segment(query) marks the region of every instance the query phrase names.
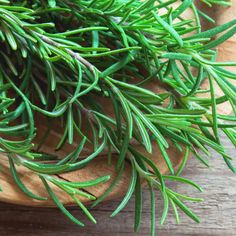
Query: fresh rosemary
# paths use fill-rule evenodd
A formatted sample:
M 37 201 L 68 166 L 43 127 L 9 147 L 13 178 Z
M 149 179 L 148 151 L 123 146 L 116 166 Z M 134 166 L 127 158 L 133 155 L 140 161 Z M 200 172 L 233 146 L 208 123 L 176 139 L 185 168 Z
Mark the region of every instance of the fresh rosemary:
M 82 222 L 75 218 L 63 205 L 50 186 L 53 184 L 68 194 L 93 222 L 97 222 L 77 196 L 83 196 L 93 201 L 93 207 L 101 202 L 112 190 L 120 178 L 126 161 L 130 162 L 132 169 L 130 183 L 126 195 L 111 216 L 117 215 L 126 205 L 132 196 L 135 195 L 135 230 L 139 231 L 142 212 L 142 182 L 146 181 L 150 190 L 152 218 L 152 235 L 155 235 L 155 189 L 160 190 L 164 203 L 161 225 L 165 222 L 169 207 L 173 208 L 178 223 L 178 209 L 198 223 L 200 219 L 185 205 L 184 200 L 197 202 L 202 200 L 183 195 L 172 190 L 166 185 L 166 180 L 184 183 L 192 186 L 198 190 L 203 191 L 197 184 L 180 176 L 190 151 L 205 165 L 208 166 L 209 147 L 220 153 L 228 166 L 235 173 L 230 157 L 221 143 L 219 132 L 225 133 L 232 143 L 236 146 L 236 112 L 235 108 L 236 98 L 236 87 L 230 83 L 230 79 L 236 79 L 236 75 L 224 67 L 235 66 L 236 62 L 216 62 L 216 47 L 236 33 L 236 19 L 206 31 L 201 30 L 201 17 L 214 21 L 197 8 L 193 0 L 176 1 L 148 0 L 144 1 L 134 0 L 86 0 L 74 1 L 64 0 L 58 1 L 52 0 L 16 1 L 0 0 L 0 53 L 1 57 L 0 70 L 0 150 L 8 158 L 12 176 L 21 190 L 30 197 L 42 201 L 47 199 L 31 192 L 20 179 L 15 165 L 21 165 L 31 170 L 40 177 L 50 197 L 66 216 L 79 225 L 83 226 Z M 108 176 L 86 182 L 68 182 L 57 178 L 54 174 L 77 170 L 82 168 L 99 156 L 105 150 L 109 159 L 114 151 L 119 154 L 116 161 L 117 177 L 106 192 L 99 199 L 79 189 L 100 184 L 109 180 Z M 81 141 L 77 145 L 67 156 L 59 159 L 52 154 L 41 151 L 41 147 L 46 144 L 52 122 L 57 122 L 62 132 L 60 142 L 53 148 L 59 151 L 67 144 L 74 146 L 78 137 Z M 148 153 L 152 153 L 152 142 L 156 142 L 169 169 L 171 175 L 162 175 L 152 160 L 135 149 L 135 145 L 143 145 Z M 179 169 L 175 172 L 167 152 L 170 145 L 175 146 L 184 153 L 184 159 Z M 40 117 L 48 128 L 37 146 L 33 144 L 38 133 L 36 117 Z M 228 101 L 234 111 L 232 117 L 217 113 L 217 106 Z M 202 0 L 210 6 L 214 4 L 229 5 L 229 1 Z M 82 159 L 81 151 L 88 146 L 92 147 L 90 154 Z M 225 94 L 220 97 L 215 97 L 215 83 Z M 188 9 L 194 13 L 194 19 L 186 19 L 183 15 Z M 201 90 L 202 80 L 209 80 L 209 90 Z M 150 90 L 150 86 L 162 88 L 159 92 Z M 91 135 L 87 135 L 82 128 L 84 124 Z M 112 109 L 113 116 L 107 110 L 107 105 Z M 209 94 L 208 98 L 200 95 Z

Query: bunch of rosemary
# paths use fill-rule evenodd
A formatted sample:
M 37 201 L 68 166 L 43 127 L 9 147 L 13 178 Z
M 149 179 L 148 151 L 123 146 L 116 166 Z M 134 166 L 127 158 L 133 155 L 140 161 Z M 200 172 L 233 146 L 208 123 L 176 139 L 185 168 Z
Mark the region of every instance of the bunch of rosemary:
M 21 165 L 31 170 L 40 177 L 50 197 L 66 216 L 79 225 L 84 225 L 66 210 L 50 186 L 53 184 L 67 193 L 92 221 L 97 222 L 77 197 L 79 195 L 95 200 L 93 206 L 102 201 L 112 190 L 118 181 L 124 169 L 125 162 L 130 162 L 132 169 L 130 182 L 127 193 L 112 215 L 116 215 L 126 206 L 132 195 L 135 195 L 135 230 L 139 230 L 142 211 L 142 180 L 147 181 L 150 190 L 152 219 L 151 223 L 152 235 L 155 235 L 155 205 L 154 188 L 160 191 L 164 201 L 164 207 L 161 219 L 161 225 L 165 221 L 170 204 L 179 222 L 178 210 L 185 212 L 189 217 L 198 222 L 199 218 L 184 204 L 183 200 L 199 202 L 201 199 L 183 195 L 172 190 L 165 185 L 166 179 L 191 185 L 201 191 L 200 187 L 192 181 L 179 177 L 191 151 L 204 165 L 208 166 L 209 147 L 220 153 L 228 166 L 235 173 L 230 157 L 221 143 L 219 132 L 223 131 L 236 146 L 236 131 L 235 127 L 236 115 L 235 105 L 236 101 L 236 87 L 231 84 L 230 79 L 236 79 L 236 75 L 224 67 L 236 65 L 234 62 L 216 62 L 216 51 L 213 49 L 236 33 L 236 20 L 203 32 L 200 23 L 202 18 L 214 21 L 197 8 L 194 0 L 182 0 L 176 8 L 177 1 L 148 0 L 144 1 L 136 0 L 60 0 L 48 0 L 16 1 L 0 0 L 0 53 L 1 57 L 0 70 L 0 150 L 8 159 L 13 178 L 21 190 L 30 197 L 40 200 L 47 199 L 33 194 L 20 179 L 15 165 Z M 83 187 L 96 186 L 108 180 L 109 176 L 86 182 L 67 182 L 57 178 L 54 174 L 77 170 L 82 168 L 99 156 L 106 148 L 108 159 L 112 158 L 112 151 L 118 153 L 116 168 L 118 175 L 108 190 L 99 199 L 79 190 Z M 60 151 L 66 143 L 71 145 L 75 143 L 75 137 L 80 137 L 81 141 L 71 153 L 59 159 L 34 147 L 35 138 L 40 130 L 37 130 L 36 116 L 41 116 L 48 128 L 40 142 L 41 147 L 50 133 L 50 124 L 56 120 L 60 121 L 62 132 L 61 138 L 55 149 Z M 156 142 L 169 169 L 171 175 L 162 175 L 152 160 L 135 149 L 134 141 L 145 148 L 148 153 L 152 153 L 152 142 Z M 184 153 L 184 159 L 179 169 L 175 172 L 167 152 L 170 145 L 175 146 Z M 233 116 L 218 114 L 216 106 L 228 101 L 233 109 Z M 92 153 L 85 158 L 81 158 L 81 152 L 88 143 L 92 148 Z M 113 117 L 107 113 L 101 99 L 106 99 L 114 112 Z M 216 4 L 229 5 L 228 1 L 203 0 L 207 5 Z M 183 15 L 188 9 L 194 13 L 194 19 L 186 19 Z M 223 96 L 215 97 L 215 83 L 222 90 Z M 85 123 L 92 134 L 91 138 L 87 136 L 81 127 Z M 151 85 L 165 88 L 157 93 L 147 88 Z M 209 80 L 209 90 L 201 89 L 202 80 Z M 203 94 L 209 94 L 207 99 Z

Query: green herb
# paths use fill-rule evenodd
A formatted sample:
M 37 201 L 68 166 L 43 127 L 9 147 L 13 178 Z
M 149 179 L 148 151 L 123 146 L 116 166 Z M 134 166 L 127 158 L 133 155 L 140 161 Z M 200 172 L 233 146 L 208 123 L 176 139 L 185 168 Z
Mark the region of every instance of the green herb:
M 198 202 L 202 200 L 175 192 L 167 186 L 169 181 L 174 181 L 189 185 L 202 192 L 202 188 L 192 181 L 180 177 L 190 151 L 204 164 L 208 167 L 209 146 L 219 153 L 232 171 L 236 172 L 231 163 L 231 159 L 220 140 L 221 129 L 236 147 L 236 87 L 230 83 L 230 79 L 235 79 L 236 75 L 224 67 L 235 66 L 235 62 L 217 62 L 215 47 L 234 35 L 236 31 L 236 20 L 203 32 L 200 18 L 215 21 L 198 9 L 193 0 L 179 1 L 179 6 L 174 5 L 177 1 L 132 0 L 128 1 L 121 0 L 53 1 L 55 0 L 14 1 L 0 0 L 0 53 L 1 57 L 0 72 L 0 151 L 6 154 L 14 181 L 27 196 L 44 201 L 45 197 L 36 195 L 28 189 L 19 177 L 16 165 L 22 165 L 40 177 L 49 196 L 67 217 L 80 226 L 85 225 L 67 210 L 53 191 L 51 185 L 56 186 L 69 195 L 72 199 L 85 213 L 92 222 L 97 222 L 80 200 L 79 196 L 93 201 L 93 206 L 102 202 L 120 180 L 126 163 L 130 162 L 132 172 L 127 192 L 123 199 L 111 216 L 118 214 L 127 204 L 133 195 L 135 196 L 135 232 L 140 229 L 142 213 L 142 181 L 146 181 L 150 190 L 151 220 L 151 234 L 155 236 L 155 190 L 160 191 L 164 203 L 161 224 L 165 222 L 170 206 L 173 208 L 177 223 L 180 219 L 178 211 L 182 211 L 196 222 L 201 221 L 185 204 L 182 200 Z M 118 175 L 99 199 L 81 190 L 91 186 L 96 186 L 109 180 L 109 176 L 83 182 L 70 182 L 59 179 L 54 174 L 68 172 L 80 169 L 91 163 L 106 148 L 109 164 L 114 150 L 118 153 L 116 169 Z M 60 140 L 54 148 L 58 151 L 65 145 L 74 145 L 79 136 L 81 141 L 67 156 L 58 158 L 50 153 L 41 153 L 41 147 L 47 144 L 47 138 L 54 122 L 58 122 L 62 131 Z M 148 153 L 152 153 L 152 143 L 156 142 L 169 169 L 171 175 L 163 175 L 151 159 L 136 150 L 133 141 L 144 147 Z M 176 173 L 167 151 L 172 144 L 183 152 L 184 159 Z M 48 126 L 41 141 L 35 145 L 35 137 L 38 133 L 36 118 L 39 114 Z M 225 116 L 217 113 L 217 106 L 225 102 L 230 102 L 234 112 L 233 116 Z M 114 111 L 114 117 L 107 113 L 100 98 L 108 100 Z M 207 5 L 218 4 L 226 6 L 230 5 L 230 1 L 202 0 Z M 81 152 L 87 145 L 92 146 L 92 152 L 86 157 L 82 157 Z M 223 92 L 222 98 L 214 96 L 215 82 Z M 194 19 L 186 19 L 183 14 L 189 9 L 193 10 Z M 93 136 L 88 138 L 81 128 L 85 123 Z M 209 90 L 201 90 L 202 80 L 209 80 Z M 164 89 L 157 93 L 147 88 L 149 84 Z M 201 97 L 201 93 L 209 93 L 209 98 Z

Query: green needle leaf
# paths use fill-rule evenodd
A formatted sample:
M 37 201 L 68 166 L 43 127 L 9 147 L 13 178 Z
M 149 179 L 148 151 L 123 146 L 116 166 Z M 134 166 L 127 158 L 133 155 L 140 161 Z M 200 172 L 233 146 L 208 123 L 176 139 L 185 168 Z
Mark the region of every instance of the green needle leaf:
M 78 204 L 78 205 L 84 212 L 91 221 L 95 224 L 97 223 L 95 219 L 88 210 L 83 204 L 82 202 L 78 200 L 79 199 L 74 196 L 72 196 L 72 198 L 74 201 L 74 202 Z
M 56 6 L 56 1 L 54 0 L 48 0 L 48 5 L 53 8 L 54 7 Z
M 151 143 L 149 135 L 145 127 L 141 121 L 137 116 L 133 116 L 135 120 L 141 135 L 143 142 L 143 143 L 146 148 L 147 152 L 152 153 L 152 143 Z
M 113 217 L 119 213 L 127 204 L 130 199 L 131 198 L 134 191 L 137 179 L 137 173 L 134 167 L 134 164 L 132 164 L 132 169 L 131 178 L 127 193 L 126 194 L 122 201 L 116 209 L 111 215 L 111 217 Z
M 180 46 L 181 48 L 183 45 L 183 41 L 182 39 L 173 27 L 172 27 L 167 23 L 157 14 L 153 11 L 152 12 L 152 13 L 154 17 L 161 26 L 168 32 L 169 32 L 170 35 L 173 36 L 173 37 L 177 42 Z
M 192 186 L 199 190 L 201 192 L 203 191 L 201 187 L 192 181 L 181 177 L 175 176 L 170 176 L 164 175 L 166 176 L 162 176 L 165 178 L 171 180 L 180 182 L 191 185 Z
M 74 137 L 73 133 L 74 129 L 73 128 L 73 116 L 72 112 L 73 113 L 72 109 L 72 105 L 70 104 L 68 108 L 67 122 L 68 130 L 68 136 L 69 144 L 72 144 L 73 142 L 73 135 Z
M 171 193 L 171 198 L 176 205 L 187 215 L 191 218 L 198 223 L 200 223 L 200 220 L 198 216 L 194 213 L 182 202 L 175 196 L 172 194 Z
M 64 214 L 68 217 L 71 221 L 80 226 L 84 226 L 84 224 L 75 218 L 63 205 L 59 200 L 58 198 L 52 190 L 51 188 L 46 181 L 41 175 L 40 177 L 45 187 L 48 192 L 49 195 L 55 204 L 62 212 Z
M 151 206 L 151 235 L 154 236 L 155 236 L 155 231 L 156 225 L 155 227 L 156 219 L 155 200 L 155 196 L 154 191 L 152 185 L 149 184 L 149 188 L 151 197 L 151 204 L 150 202 Z
M 142 204 L 143 206 L 142 199 L 143 201 L 142 192 L 142 188 L 140 178 L 140 177 L 138 174 L 135 188 L 135 219 L 134 228 L 135 232 L 138 232 L 140 228 L 141 223 L 142 211 Z
M 26 187 L 20 179 L 16 169 L 15 166 L 14 162 L 12 158 L 13 157 L 8 156 L 8 158 L 10 166 L 11 173 L 17 185 L 28 197 L 33 198 L 37 200 L 47 200 L 47 198 L 45 197 L 41 197 L 37 195 L 36 195 L 27 189 Z

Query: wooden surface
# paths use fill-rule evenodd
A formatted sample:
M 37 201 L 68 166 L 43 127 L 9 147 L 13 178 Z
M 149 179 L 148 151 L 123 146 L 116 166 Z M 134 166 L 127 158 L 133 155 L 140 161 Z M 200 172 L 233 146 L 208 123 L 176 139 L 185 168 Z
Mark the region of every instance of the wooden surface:
M 115 177 L 117 173 L 114 170 L 115 162 L 114 160 L 112 167 L 107 165 L 106 160 L 102 161 L 102 156 L 106 156 L 107 150 L 105 149 L 99 158 L 98 156 L 92 163 L 81 170 L 66 174 L 60 174 L 58 177 L 66 179 L 69 181 L 85 181 L 98 178 L 104 175 L 111 175 L 111 179 L 109 182 L 102 184 L 97 188 L 92 187 L 92 188 L 85 189 L 98 198 L 108 187 Z M 0 177 L 1 185 L 4 191 L 0 196 L 0 201 L 19 204 L 21 205 L 54 206 L 53 201 L 42 202 L 26 197 L 15 185 L 8 168 L 8 160 L 4 157 L 0 157 L 0 165 L 4 167 Z M 41 150 L 47 153 L 54 154 L 60 156 L 64 156 L 68 154 L 68 151 L 73 151 L 74 145 L 66 145 L 59 153 L 54 150 L 56 145 L 59 141 L 62 134 L 62 130 L 58 129 L 58 123 L 54 120 L 51 121 L 52 129 Z M 25 168 L 20 167 L 18 170 L 22 179 L 29 189 L 35 189 L 35 193 L 40 196 L 48 196 L 39 178 L 30 171 Z M 222 45 L 218 47 L 219 55 L 219 60 L 223 61 L 235 59 L 235 53 L 231 53 L 231 48 L 235 48 L 236 38 L 232 38 Z M 213 11 L 217 12 L 216 20 L 217 24 L 222 24 L 232 19 L 234 10 L 236 9 L 236 0 L 234 0 L 232 7 L 226 8 L 216 7 Z M 120 186 L 128 186 L 129 182 L 130 170 L 129 165 L 125 170 L 123 175 L 119 184 L 109 196 L 110 199 L 124 195 L 127 192 L 125 187 L 121 188 Z M 168 170 L 163 158 L 158 158 L 160 151 L 156 143 L 153 147 L 153 154 L 148 156 L 155 162 L 162 173 L 166 173 Z M 39 143 L 47 128 L 42 120 L 43 117 L 38 116 L 36 121 L 36 126 L 40 132 L 37 133 L 35 143 Z M 66 194 L 54 185 L 51 185 L 54 191 L 64 204 L 69 205 L 73 204 L 73 200 Z M 174 167 L 178 166 L 182 158 L 181 154 L 173 147 L 171 147 L 168 152 Z M 98 98 L 105 108 L 105 112 L 114 117 L 114 112 L 109 100 L 104 98 Z M 224 114 L 229 114 L 232 110 L 229 103 L 223 103 L 217 107 L 219 113 Z M 86 157 L 93 151 L 93 147 L 85 145 L 81 155 Z M 154 82 L 149 85 L 149 89 L 156 93 L 160 93 L 160 87 Z M 82 130 L 88 137 L 92 137 L 92 132 L 83 122 Z M 224 95 L 215 82 L 215 96 L 218 97 Z M 202 88 L 209 89 L 209 83 L 207 79 L 202 85 Z M 81 142 L 81 137 L 76 137 L 74 144 L 76 145 Z M 138 148 L 140 152 L 145 153 L 145 148 L 139 146 Z M 213 9 L 202 9 L 211 14 Z M 114 153 L 111 159 L 115 160 L 117 155 Z M 191 10 L 186 17 L 191 18 Z M 84 198 L 80 198 L 81 201 L 86 202 L 88 201 Z M 209 24 L 203 27 L 208 28 Z M 231 81 L 236 84 L 236 80 Z M 39 186 L 36 190 L 34 186 Z M 204 95 L 208 97 L 209 93 Z M 94 168 L 95 165 L 99 168 Z
M 194 180 L 202 186 L 205 191 L 199 194 L 195 190 L 178 183 L 176 189 L 180 192 L 195 196 L 203 197 L 205 201 L 201 203 L 188 204 L 201 218 L 201 224 L 197 224 L 193 222 L 185 216 L 181 214 L 181 224 L 175 225 L 174 217 L 170 213 L 165 225 L 160 227 L 157 220 L 158 235 L 169 236 L 223 236 L 236 236 L 236 176 L 231 173 L 225 165 L 220 156 L 213 153 L 211 163 L 212 167 L 209 169 L 206 168 L 194 158 L 190 159 L 184 172 L 183 176 Z M 56 209 L 34 208 L 12 205 L 4 203 L 0 203 L 0 236 L 53 236 L 95 236 L 99 235 L 118 236 L 135 236 L 133 229 L 134 201 L 131 201 L 125 209 L 116 217 L 112 219 L 109 216 L 118 203 L 118 201 L 110 201 L 99 206 L 92 211 L 98 222 L 96 226 L 90 223 L 78 209 L 72 208 L 72 212 L 86 223 L 86 228 L 80 228 L 76 226 L 68 220 Z M 144 191 L 144 208 L 142 224 L 142 229 L 138 235 L 143 236 L 149 236 L 149 209 L 148 205 L 149 201 L 148 191 Z M 234 156 L 236 150 L 228 142 L 224 140 L 224 144 L 228 146 L 230 155 Z M 157 214 L 161 213 L 161 201 L 157 194 Z

